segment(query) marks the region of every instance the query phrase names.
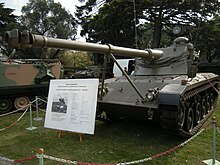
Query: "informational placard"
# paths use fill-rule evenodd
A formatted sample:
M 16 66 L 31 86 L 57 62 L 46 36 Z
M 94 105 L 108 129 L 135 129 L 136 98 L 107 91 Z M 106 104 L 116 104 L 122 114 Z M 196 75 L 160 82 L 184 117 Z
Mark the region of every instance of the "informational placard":
M 74 132 L 81 133 L 90 134 L 94 134 L 95 122 L 96 111 L 97 99 L 98 87 L 99 79 L 62 79 L 60 80 L 51 80 L 50 83 L 48 99 L 45 121 L 44 127 L 54 129 Z

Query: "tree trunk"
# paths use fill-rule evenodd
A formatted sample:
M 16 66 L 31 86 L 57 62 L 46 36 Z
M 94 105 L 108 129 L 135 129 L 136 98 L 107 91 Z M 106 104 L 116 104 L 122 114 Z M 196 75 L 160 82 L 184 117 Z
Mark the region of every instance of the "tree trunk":
M 160 13 L 157 15 L 155 15 L 155 19 L 154 30 L 153 37 L 152 48 L 159 48 L 160 46 L 161 37 L 162 31 L 162 25 L 163 27 L 162 22 L 162 8 L 161 5 L 158 11 Z
M 154 27 L 153 40 L 152 44 L 152 48 L 159 48 L 160 46 L 161 35 L 162 27 L 162 22 L 160 18 L 156 18 Z

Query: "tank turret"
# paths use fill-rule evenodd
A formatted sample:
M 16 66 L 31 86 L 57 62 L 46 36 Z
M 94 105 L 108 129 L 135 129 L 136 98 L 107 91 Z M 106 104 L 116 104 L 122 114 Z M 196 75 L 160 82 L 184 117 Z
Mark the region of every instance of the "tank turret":
M 104 111 L 108 120 L 112 120 L 124 118 L 137 118 L 158 121 L 166 129 L 171 130 L 181 136 L 191 136 L 195 134 L 213 111 L 215 102 L 218 95 L 219 87 L 219 76 L 212 73 L 197 73 L 197 64 L 199 55 L 195 52 L 192 44 L 184 37 L 180 37 L 174 40 L 171 46 L 164 48 L 140 50 L 115 46 L 107 44 L 99 44 L 80 42 L 61 39 L 48 38 L 44 36 L 32 34 L 27 31 L 20 32 L 17 30 L 13 30 L 5 34 L 5 40 L 9 47 L 23 49 L 33 47 L 48 47 L 87 51 L 105 54 L 113 59 L 123 74 L 120 78 L 108 80 L 104 81 L 104 76 L 102 79 L 102 85 L 99 92 L 99 97 L 97 109 L 97 119 L 101 118 Z M 131 76 L 124 71 L 124 66 L 119 65 L 114 55 L 126 56 L 131 57 L 135 57 L 135 69 Z
M 48 38 L 44 36 L 40 35 L 36 35 L 32 34 L 27 31 L 20 32 L 16 29 L 13 30 L 5 34 L 5 40 L 8 44 L 9 47 L 17 49 L 24 49 L 32 47 L 42 48 L 47 47 L 67 49 L 86 51 L 97 53 L 108 54 L 110 53 L 116 55 L 132 57 L 137 57 L 141 58 L 137 64 L 141 69 L 135 70 L 135 75 L 142 75 L 149 74 L 153 75 L 158 74 L 166 74 L 170 73 L 175 74 L 174 71 L 178 74 L 187 74 L 191 77 L 194 77 L 197 71 L 196 55 L 193 50 L 193 45 L 189 43 L 188 39 L 184 37 L 180 37 L 174 40 L 173 44 L 171 47 L 163 49 L 151 49 L 141 50 L 121 47 L 115 46 L 108 44 L 102 45 L 104 44 L 98 44 L 82 42 L 72 41 L 61 39 Z M 170 67 L 164 67 L 168 65 Z

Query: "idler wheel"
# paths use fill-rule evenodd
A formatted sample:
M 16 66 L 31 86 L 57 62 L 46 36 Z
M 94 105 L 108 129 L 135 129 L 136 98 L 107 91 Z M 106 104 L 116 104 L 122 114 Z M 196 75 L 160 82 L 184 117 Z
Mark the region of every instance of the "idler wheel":
M 16 109 L 19 109 L 29 104 L 30 101 L 28 97 L 26 96 L 22 96 L 24 97 L 17 97 L 14 101 L 14 105 Z
M 188 110 L 187 114 L 186 115 L 186 124 L 185 122 L 186 126 L 186 130 L 187 132 L 191 132 L 193 128 L 194 118 L 193 108 L 192 110 L 191 106 Z
M 195 106 L 195 122 L 198 124 L 201 120 L 201 116 L 202 110 L 201 105 L 198 101 Z
M 0 114 L 6 113 L 10 111 L 12 107 L 12 101 L 8 98 L 4 98 L 0 99 Z

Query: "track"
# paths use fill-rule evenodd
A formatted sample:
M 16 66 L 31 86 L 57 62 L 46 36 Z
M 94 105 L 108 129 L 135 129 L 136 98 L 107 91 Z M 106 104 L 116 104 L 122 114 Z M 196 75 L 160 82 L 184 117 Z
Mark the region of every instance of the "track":
M 212 113 L 214 111 L 217 100 L 218 93 L 217 92 L 213 87 L 213 86 L 217 88 L 218 86 L 218 82 L 213 81 L 212 84 L 208 83 L 206 84 L 186 92 L 181 96 L 180 100 L 181 100 L 179 105 L 177 106 L 167 105 L 163 105 L 160 107 L 161 113 L 161 124 L 164 128 L 172 131 L 183 137 L 190 137 L 194 135 L 195 135 Z

